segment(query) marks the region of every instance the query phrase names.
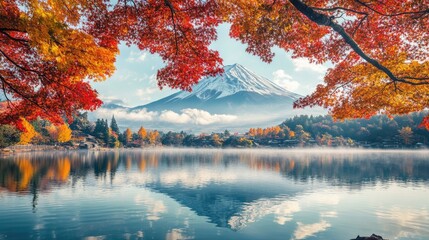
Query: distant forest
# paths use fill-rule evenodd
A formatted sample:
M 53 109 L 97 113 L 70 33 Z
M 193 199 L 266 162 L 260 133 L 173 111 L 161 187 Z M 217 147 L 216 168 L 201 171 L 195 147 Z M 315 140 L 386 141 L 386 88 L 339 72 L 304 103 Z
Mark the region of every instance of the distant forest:
M 38 120 L 28 123 L 26 132 L 21 133 L 9 125 L 0 125 L 0 147 L 5 147 L 16 144 L 55 145 L 59 145 L 70 148 L 98 148 L 102 147 L 113 148 L 123 147 L 128 148 L 137 148 L 153 146 L 200 147 L 313 147 L 321 146 L 338 147 L 398 148 L 420 148 L 429 146 L 429 131 L 418 126 L 428 112 L 420 112 L 407 115 L 388 117 L 383 115 L 375 116 L 369 119 L 358 119 L 342 121 L 335 121 L 329 116 L 313 116 L 301 115 L 288 119 L 276 126 L 265 128 L 251 128 L 247 133 L 231 133 L 227 130 L 217 133 L 203 133 L 196 135 L 183 132 L 166 132 L 145 129 L 142 125 L 135 133 L 129 128 L 120 131 L 114 116 L 109 123 L 107 119 L 98 119 L 95 123 L 88 120 L 86 112 L 76 116 L 71 124 L 66 126 L 62 125 L 57 127 L 45 120 Z

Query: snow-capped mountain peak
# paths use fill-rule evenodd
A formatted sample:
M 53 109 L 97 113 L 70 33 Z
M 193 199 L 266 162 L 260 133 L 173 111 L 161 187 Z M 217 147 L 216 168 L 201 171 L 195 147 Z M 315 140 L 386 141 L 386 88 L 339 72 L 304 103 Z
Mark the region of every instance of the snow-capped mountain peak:
M 239 64 L 232 65 L 228 65 L 224 67 L 224 74 L 203 79 L 195 86 L 193 88 L 192 92 L 183 91 L 179 93 L 172 99 L 169 101 L 174 101 L 180 99 L 184 99 L 192 97 L 196 97 L 202 100 L 217 99 L 229 96 L 241 92 L 249 92 L 261 95 L 269 95 L 286 96 L 295 99 L 299 98 L 300 96 L 285 89 L 272 82 L 266 78 L 259 76 L 243 66 Z

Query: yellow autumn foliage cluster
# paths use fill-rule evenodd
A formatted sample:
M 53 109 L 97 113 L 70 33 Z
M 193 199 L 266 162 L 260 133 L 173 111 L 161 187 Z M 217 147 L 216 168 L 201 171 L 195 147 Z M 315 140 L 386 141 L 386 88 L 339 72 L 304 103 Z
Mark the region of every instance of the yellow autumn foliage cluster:
M 29 144 L 34 137 L 38 134 L 35 130 L 33 126 L 24 118 L 20 117 L 22 118 L 20 118 L 23 129 L 24 129 L 20 137 L 20 142 L 19 140 L 18 144 L 23 145 Z
M 67 124 L 63 124 L 59 126 L 51 125 L 46 127 L 47 130 L 51 138 L 55 141 L 62 143 L 70 141 L 72 136 L 72 131 Z

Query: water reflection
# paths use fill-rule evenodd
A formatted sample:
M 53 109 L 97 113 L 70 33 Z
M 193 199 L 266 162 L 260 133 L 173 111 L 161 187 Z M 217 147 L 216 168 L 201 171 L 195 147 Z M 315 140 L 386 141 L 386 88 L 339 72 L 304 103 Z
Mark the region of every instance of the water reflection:
M 232 182 L 239 177 L 235 171 L 228 171 L 220 173 L 213 171 L 212 166 L 222 166 L 226 169 L 245 167 L 252 170 L 275 172 L 286 178 L 304 182 L 316 179 L 331 183 L 352 186 L 364 185 L 376 181 L 428 182 L 429 178 L 429 163 L 426 159 L 428 155 L 421 153 L 397 154 L 393 152 L 372 153 L 368 154 L 357 153 L 345 154 L 314 153 L 278 152 L 271 154 L 252 152 L 235 152 L 231 151 L 223 153 L 219 151 L 197 152 L 175 151 L 171 152 L 165 151 L 125 152 L 75 152 L 67 153 L 63 152 L 47 153 L 26 153 L 0 159 L 0 186 L 10 192 L 29 193 L 34 186 L 38 191 L 47 191 L 53 186 L 58 186 L 76 178 L 84 177 L 92 171 L 96 178 L 108 178 L 114 182 L 116 172 L 122 167 L 124 171 L 129 171 L 135 165 L 141 172 L 145 172 L 149 167 L 151 172 L 161 166 L 160 179 L 163 185 L 179 185 L 189 188 L 199 188 L 211 182 L 222 183 Z M 189 171 L 190 166 L 199 167 L 198 171 Z
M 105 209 L 100 213 L 91 208 L 84 212 L 79 211 L 72 217 L 73 221 L 84 221 L 85 216 L 117 216 L 118 220 L 110 219 L 120 230 L 131 223 L 125 224 L 124 218 L 135 217 L 136 226 L 141 226 L 141 220 L 150 223 L 145 229 L 136 228 L 120 234 L 121 238 L 159 238 L 162 231 L 164 239 L 191 239 L 198 235 L 202 238 L 211 239 L 221 236 L 237 239 L 261 238 L 261 234 L 288 235 L 291 239 L 328 238 L 342 234 L 351 234 L 346 229 L 359 225 L 351 216 L 360 221 L 370 214 L 371 218 L 354 234 L 345 236 L 351 238 L 358 234 L 367 234 L 378 230 L 367 227 L 375 224 L 382 229 L 391 231 L 390 238 L 420 238 L 428 234 L 429 204 L 419 201 L 428 193 L 429 167 L 428 152 L 318 152 L 283 151 L 175 150 L 168 149 L 160 151 L 154 150 L 136 151 L 27 153 L 6 157 L 0 160 L 0 204 L 3 196 L 31 196 L 31 205 L 36 210 L 44 206 L 37 206 L 39 194 L 54 194 L 70 188 L 83 192 L 86 186 L 91 187 L 91 194 Z M 397 203 L 398 197 L 410 185 L 423 190 L 417 193 L 412 191 L 411 202 Z M 195 226 L 196 217 L 182 208 L 188 209 L 197 216 L 203 217 L 203 221 L 218 227 L 209 231 Z M 126 209 L 113 206 L 111 197 L 117 198 Z M 107 237 L 103 232 L 90 234 L 78 237 Z M 46 224 L 36 223 L 32 231 L 42 231 Z M 78 227 L 87 229 L 88 225 L 95 229 L 98 224 L 91 222 Z M 155 233 L 156 222 L 164 223 L 159 226 L 163 230 Z M 70 199 L 79 203 L 80 194 Z M 386 196 L 380 206 L 380 192 Z M 218 229 L 234 230 L 229 234 Z M 120 189 L 133 189 L 123 194 Z M 90 204 L 95 199 L 88 199 Z M 167 215 L 170 219 L 167 225 Z

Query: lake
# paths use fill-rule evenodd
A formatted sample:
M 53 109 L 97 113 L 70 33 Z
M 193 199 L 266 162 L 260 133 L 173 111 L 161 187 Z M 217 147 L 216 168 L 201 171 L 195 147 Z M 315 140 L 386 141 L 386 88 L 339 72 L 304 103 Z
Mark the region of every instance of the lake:
M 88 151 L 25 153 L 0 158 L 0 239 L 229 239 L 242 240 L 247 239 L 350 239 L 360 235 L 368 236 L 375 233 L 389 239 L 429 239 L 429 151 L 319 150 L 264 150 L 258 149 L 230 150 L 162 149 L 102 152 Z

